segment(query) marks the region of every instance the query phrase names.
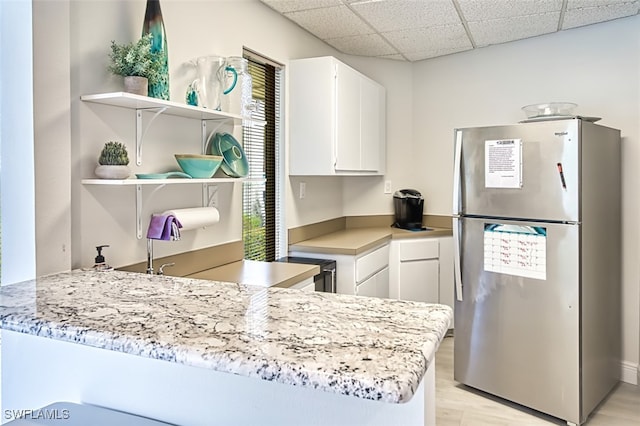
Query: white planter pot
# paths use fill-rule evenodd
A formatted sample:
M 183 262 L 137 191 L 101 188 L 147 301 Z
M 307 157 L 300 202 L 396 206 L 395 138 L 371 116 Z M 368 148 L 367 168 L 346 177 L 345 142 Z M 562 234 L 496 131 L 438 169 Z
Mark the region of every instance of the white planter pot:
M 130 168 L 126 165 L 98 165 L 95 170 L 95 175 L 100 178 L 105 179 L 125 179 L 129 177 L 131 173 Z

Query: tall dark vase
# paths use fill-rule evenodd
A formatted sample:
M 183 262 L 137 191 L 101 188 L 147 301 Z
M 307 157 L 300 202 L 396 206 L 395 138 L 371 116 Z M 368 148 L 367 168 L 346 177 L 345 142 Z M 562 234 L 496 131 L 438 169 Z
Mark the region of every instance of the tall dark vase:
M 149 83 L 148 96 L 166 100 L 169 100 L 169 80 L 167 40 L 165 28 L 159 0 L 147 0 L 145 16 L 143 24 L 142 36 L 148 33 L 152 33 L 152 51 L 162 53 L 163 70 L 162 75 L 159 81 L 153 84 Z

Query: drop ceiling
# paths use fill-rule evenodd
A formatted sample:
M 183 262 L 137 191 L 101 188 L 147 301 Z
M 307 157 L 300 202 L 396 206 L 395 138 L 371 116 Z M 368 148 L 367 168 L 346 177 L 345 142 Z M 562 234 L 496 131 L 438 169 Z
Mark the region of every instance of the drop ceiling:
M 259 0 L 342 53 L 362 56 L 387 58 L 411 62 L 508 42 L 608 21 L 639 14 L 640 0 L 368 0 Z

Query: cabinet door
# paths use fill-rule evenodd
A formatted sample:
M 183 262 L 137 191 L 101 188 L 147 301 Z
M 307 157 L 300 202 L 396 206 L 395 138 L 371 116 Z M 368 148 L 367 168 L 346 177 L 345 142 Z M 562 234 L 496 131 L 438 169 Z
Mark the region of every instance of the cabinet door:
M 335 146 L 336 152 L 336 163 L 335 167 L 336 171 L 357 171 L 361 169 L 360 160 L 360 118 L 359 114 L 360 108 L 360 84 L 362 77 L 358 72 L 344 64 L 336 61 L 336 86 L 335 90 L 336 104 L 335 114 L 336 130 Z
M 377 297 L 377 278 L 375 274 L 369 278 L 356 286 L 356 295 L 360 296 Z
M 315 283 L 313 278 L 309 278 L 293 285 L 289 288 L 301 290 L 307 292 L 311 292 L 315 291 Z
M 436 259 L 424 260 L 401 262 L 399 269 L 399 299 L 404 300 L 433 303 L 438 303 L 439 299 L 439 267 L 437 258 Z
M 360 152 L 361 156 L 360 169 L 364 171 L 369 171 L 380 172 L 384 170 L 383 164 L 381 164 L 384 157 L 384 145 L 386 138 L 386 127 L 384 118 L 385 114 L 385 100 L 384 89 L 377 83 L 365 77 L 361 77 L 360 118 Z
M 385 267 L 384 269 L 380 271 L 374 276 L 376 279 L 376 296 L 380 298 L 389 298 L 389 267 Z
M 334 59 L 329 57 L 322 58 L 309 58 L 290 61 L 289 68 L 289 136 L 290 140 L 289 149 L 289 174 L 294 175 L 334 175 L 335 155 L 334 151 L 335 135 L 335 70 Z

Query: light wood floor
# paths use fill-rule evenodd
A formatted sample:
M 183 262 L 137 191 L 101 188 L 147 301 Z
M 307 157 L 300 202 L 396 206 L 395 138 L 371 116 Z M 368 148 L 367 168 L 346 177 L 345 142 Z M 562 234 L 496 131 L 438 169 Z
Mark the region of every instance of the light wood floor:
M 485 426 L 566 425 L 566 421 L 561 420 L 509 402 L 481 392 L 460 384 L 453 380 L 453 337 L 446 337 L 442 343 L 436 355 L 436 422 L 438 426 Z M 588 419 L 586 426 L 640 426 L 640 387 L 621 382 Z

